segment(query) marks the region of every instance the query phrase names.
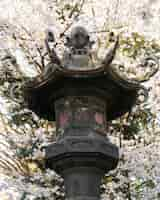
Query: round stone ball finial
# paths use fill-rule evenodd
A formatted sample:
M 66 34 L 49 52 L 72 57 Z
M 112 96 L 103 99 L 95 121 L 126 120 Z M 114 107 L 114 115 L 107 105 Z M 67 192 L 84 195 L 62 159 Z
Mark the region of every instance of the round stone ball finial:
M 63 58 L 63 65 L 66 69 L 67 68 L 75 70 L 82 70 L 91 69 L 95 68 L 95 62 L 94 55 L 92 50 L 92 46 L 94 42 L 90 40 L 89 32 L 83 27 L 81 26 L 76 26 L 71 29 L 70 33 L 66 38 L 66 43 L 65 45 L 66 47 L 64 51 Z
M 90 38 L 88 32 L 84 27 L 80 26 L 75 26 L 77 27 L 73 27 L 70 33 L 70 37 L 69 35 L 66 39 L 67 39 L 67 46 L 70 46 L 76 49 L 80 49 L 84 48 L 84 47 L 89 45 L 90 41 Z

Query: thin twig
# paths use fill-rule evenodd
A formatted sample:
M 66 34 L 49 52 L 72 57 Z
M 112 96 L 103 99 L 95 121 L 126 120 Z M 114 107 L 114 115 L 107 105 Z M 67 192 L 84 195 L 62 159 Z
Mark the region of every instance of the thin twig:
M 4 128 L 5 133 L 8 133 L 8 128 L 4 119 L 4 115 L 1 113 L 0 112 L 0 117 L 2 122 L 4 126 L 3 128 Z
M 113 21 L 117 22 L 118 18 L 118 12 L 119 8 L 120 0 L 117 0 L 116 4 L 115 13 L 115 20 Z
M 22 43 L 19 41 L 18 40 L 19 46 L 23 49 L 25 49 L 23 50 L 27 52 L 34 63 L 34 64 L 38 66 L 37 70 L 40 74 L 42 70 L 41 71 L 42 66 L 36 61 L 28 49 L 29 48 L 27 48 L 22 44 L 24 43 Z M 13 39 L 17 41 L 17 36 L 14 34 L 13 35 Z M 19 36 L 18 39 L 20 39 L 21 41 L 21 39 Z M 36 40 L 31 40 L 34 41 Z
M 32 60 L 39 68 L 37 69 L 40 73 L 42 71 L 42 69 L 41 71 L 42 67 L 34 58 L 30 52 L 23 44 L 19 42 L 19 46 L 22 47 L 26 52 L 27 50 L 27 52 Z
M 72 17 L 74 13 L 78 8 L 78 3 L 76 3 L 72 9 L 68 17 L 68 18 L 72 18 Z
M 85 0 L 82 0 L 82 1 L 80 5 L 79 10 L 75 17 L 74 16 L 74 20 L 69 24 L 68 24 L 62 33 L 60 33 L 60 38 L 64 37 L 65 34 L 73 24 L 75 19 L 78 18 L 82 10 L 83 6 L 85 2 Z M 74 9 L 75 11 L 75 6 L 77 7 L 77 3 L 74 7 L 72 10 L 73 13 L 73 9 Z M 73 15 L 74 14 L 72 14 L 72 15 Z
M 43 67 L 43 70 L 45 66 L 44 65 L 44 54 L 43 56 L 39 46 L 38 45 L 30 32 L 23 26 L 21 26 L 23 30 L 27 33 L 30 38 L 35 42 L 35 46 L 40 56 L 41 60 L 42 67 L 37 61 L 39 68 L 40 66 L 41 71 Z

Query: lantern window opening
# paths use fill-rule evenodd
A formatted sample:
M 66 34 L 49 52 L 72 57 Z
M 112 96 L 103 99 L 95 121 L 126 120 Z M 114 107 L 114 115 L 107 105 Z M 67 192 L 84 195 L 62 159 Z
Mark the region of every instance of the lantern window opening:
M 73 97 L 68 97 L 62 98 L 56 101 L 55 105 L 56 115 L 57 132 L 64 129 L 69 128 L 78 128 L 83 127 L 97 129 L 95 128 L 103 129 L 103 131 L 106 127 L 106 107 L 105 102 L 100 99 L 94 97 L 82 96 L 84 97 L 78 96 L 71 96 Z

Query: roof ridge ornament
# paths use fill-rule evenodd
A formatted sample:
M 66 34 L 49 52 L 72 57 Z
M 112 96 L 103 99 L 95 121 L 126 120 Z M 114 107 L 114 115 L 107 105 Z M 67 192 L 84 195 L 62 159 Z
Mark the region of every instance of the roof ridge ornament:
M 116 51 L 119 45 L 119 36 L 117 36 L 115 40 L 115 41 L 108 50 L 103 61 L 102 62 L 103 66 L 108 68 L 109 64 L 110 65 L 114 58 L 116 54 Z
M 70 70 L 75 71 L 75 73 L 79 71 L 86 71 L 90 70 L 91 71 L 100 68 L 104 68 L 106 72 L 107 71 L 108 71 L 109 66 L 113 60 L 114 59 L 119 42 L 119 38 L 118 35 L 115 41 L 108 50 L 105 56 L 104 60 L 103 60 L 99 62 L 99 60 L 96 52 L 92 48 L 92 47 L 95 42 L 90 39 L 89 33 L 84 27 L 80 26 L 77 26 L 72 28 L 70 34 L 66 36 L 66 40 L 65 47 L 62 59 L 60 59 L 56 52 L 56 46 L 55 37 L 53 31 L 49 29 L 46 32 L 45 45 L 50 59 L 50 63 L 44 68 L 44 70 L 40 76 L 40 80 L 43 79 L 41 80 L 47 79 L 47 78 L 55 68 L 59 68 L 70 71 Z

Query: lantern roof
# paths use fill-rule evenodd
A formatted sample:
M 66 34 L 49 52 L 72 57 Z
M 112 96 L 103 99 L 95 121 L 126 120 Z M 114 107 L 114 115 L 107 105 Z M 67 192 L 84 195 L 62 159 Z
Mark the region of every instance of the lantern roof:
M 120 116 L 129 111 L 136 101 L 137 93 L 141 86 L 138 82 L 127 80 L 120 76 L 111 65 L 107 66 L 103 64 L 100 68 L 86 70 L 76 69 L 77 70 L 67 68 L 60 66 L 56 67 L 47 77 L 38 77 L 31 81 L 26 84 L 24 88 L 24 96 L 29 108 L 31 109 L 41 117 L 46 118 L 49 120 L 55 120 L 54 102 L 62 97 L 69 96 L 91 96 L 98 97 L 102 98 L 106 100 L 107 108 L 106 112 L 108 120 L 112 120 Z

